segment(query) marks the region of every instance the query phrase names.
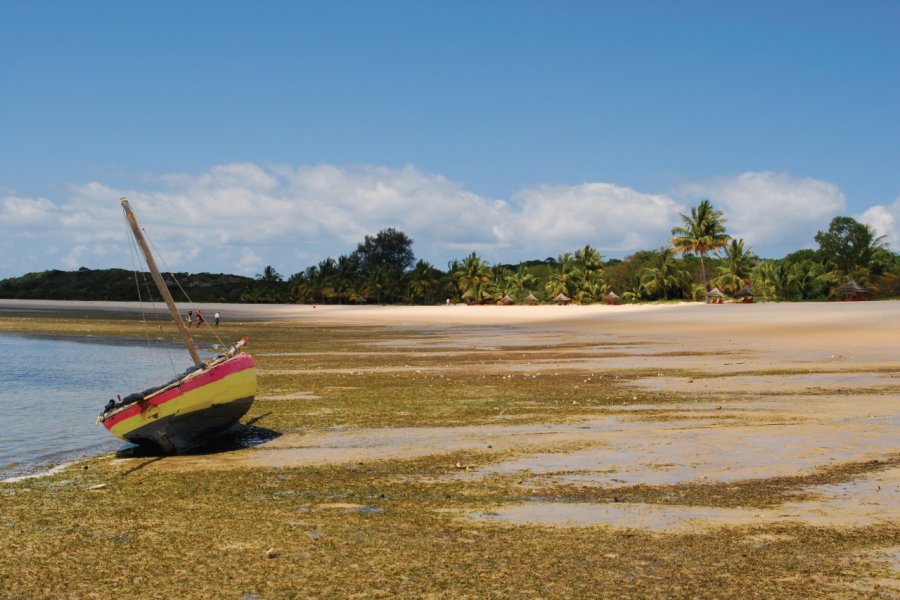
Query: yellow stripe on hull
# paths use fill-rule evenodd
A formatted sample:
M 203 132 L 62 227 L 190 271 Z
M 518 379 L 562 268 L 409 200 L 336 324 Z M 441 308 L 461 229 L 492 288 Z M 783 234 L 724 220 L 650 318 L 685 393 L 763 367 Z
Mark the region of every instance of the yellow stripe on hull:
M 112 434 L 122 439 L 130 432 L 165 417 L 181 416 L 208 409 L 215 405 L 227 404 L 234 401 L 254 397 L 257 389 L 255 368 L 248 368 L 243 370 L 234 372 L 218 380 L 209 382 L 184 392 L 160 404 L 153 404 L 153 397 L 145 399 L 143 409 L 132 416 L 117 423 L 109 429 Z M 191 380 L 190 378 L 181 383 L 181 387 L 187 387 Z M 168 392 L 161 392 L 161 396 Z

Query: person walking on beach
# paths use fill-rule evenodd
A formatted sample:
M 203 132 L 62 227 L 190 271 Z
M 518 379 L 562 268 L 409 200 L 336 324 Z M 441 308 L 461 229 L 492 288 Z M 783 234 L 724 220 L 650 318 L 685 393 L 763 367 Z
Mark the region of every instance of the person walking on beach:
M 205 321 L 203 317 L 200 309 L 196 309 L 196 318 L 197 323 L 196 325 L 198 329 L 204 322 Z
M 187 313 L 186 324 L 189 329 L 192 326 L 193 322 L 193 312 L 194 311 L 190 310 Z
M 219 327 L 220 319 L 220 313 L 217 311 L 214 315 L 214 324 L 217 329 Z

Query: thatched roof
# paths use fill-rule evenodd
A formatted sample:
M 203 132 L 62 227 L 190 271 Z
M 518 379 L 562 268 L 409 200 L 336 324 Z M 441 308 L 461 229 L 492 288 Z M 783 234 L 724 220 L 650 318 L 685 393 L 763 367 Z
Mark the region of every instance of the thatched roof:
M 844 293 L 852 294 L 863 293 L 871 293 L 868 289 L 859 285 L 855 280 L 852 279 L 835 289 L 837 292 Z
M 605 299 L 611 301 L 616 300 L 620 298 L 614 291 L 610 291 L 609 293 L 604 296 Z
M 530 292 L 528 296 L 524 298 L 524 301 L 530 304 L 537 304 L 540 300 L 531 293 Z
M 708 297 L 717 297 L 724 298 L 725 294 L 718 289 L 718 287 L 714 287 L 714 288 L 706 293 L 707 298 Z
M 552 299 L 554 300 L 552 301 L 561 303 L 566 302 L 568 302 L 572 299 L 562 293 L 561 293 Z
M 508 305 L 512 304 L 515 300 L 508 294 L 507 294 L 499 301 L 502 303 Z
M 751 297 L 757 295 L 745 284 L 741 289 L 734 294 L 737 297 Z

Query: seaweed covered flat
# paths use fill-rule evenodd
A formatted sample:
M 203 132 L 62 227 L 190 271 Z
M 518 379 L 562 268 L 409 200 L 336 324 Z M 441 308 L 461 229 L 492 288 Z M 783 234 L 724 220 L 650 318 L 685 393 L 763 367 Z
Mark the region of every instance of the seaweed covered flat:
M 0 589 L 11 598 L 108 597 L 131 594 L 155 597 L 244 598 L 344 597 L 881 598 L 897 596 L 900 529 L 898 421 L 900 302 L 844 305 L 690 305 L 612 312 L 622 307 L 539 307 L 511 318 L 505 307 L 335 308 L 292 307 L 302 316 L 240 323 L 252 341 L 259 370 L 259 395 L 246 419 L 268 435 L 255 443 L 189 456 L 98 456 L 47 476 L 0 485 Z M 126 321 L 57 317 L 0 317 L 0 331 L 51 332 L 55 335 L 141 336 L 140 328 Z

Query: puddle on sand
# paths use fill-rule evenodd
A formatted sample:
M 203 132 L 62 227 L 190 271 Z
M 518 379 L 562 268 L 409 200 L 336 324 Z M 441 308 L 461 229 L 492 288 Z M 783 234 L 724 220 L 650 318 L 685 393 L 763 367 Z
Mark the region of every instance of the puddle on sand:
M 310 392 L 306 391 L 300 391 L 291 393 L 266 395 L 257 395 L 255 400 L 293 400 L 297 399 L 312 400 L 319 400 L 321 397 Z
M 844 483 L 810 487 L 802 491 L 816 495 L 810 500 L 786 503 L 774 509 L 738 508 L 723 508 L 700 506 L 676 506 L 635 503 L 561 503 L 533 502 L 497 507 L 464 515 L 469 518 L 483 521 L 563 527 L 607 526 L 618 529 L 644 529 L 657 532 L 686 532 L 724 526 L 762 525 L 791 522 L 820 527 L 853 528 L 900 522 L 900 468 L 894 468 Z
M 598 440 L 601 444 L 571 452 L 539 454 L 522 457 L 483 467 L 465 475 L 470 478 L 512 475 L 525 478 L 525 485 L 578 484 L 617 488 L 635 485 L 667 485 L 707 481 L 725 482 L 797 475 L 830 464 L 878 459 L 898 451 L 897 434 L 900 416 L 847 419 L 839 423 L 750 425 L 725 426 L 686 420 L 662 423 L 642 422 L 604 433 Z

